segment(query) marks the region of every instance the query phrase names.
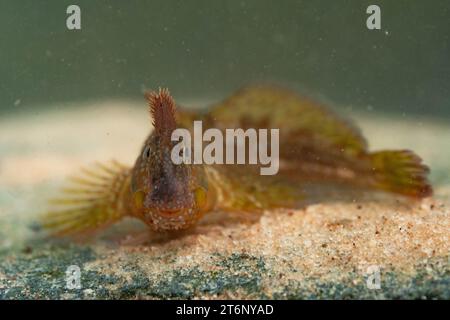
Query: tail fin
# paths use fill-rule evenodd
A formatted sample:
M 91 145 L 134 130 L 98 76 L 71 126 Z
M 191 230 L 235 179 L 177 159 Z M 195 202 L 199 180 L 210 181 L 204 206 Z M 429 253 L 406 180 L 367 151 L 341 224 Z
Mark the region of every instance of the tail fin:
M 59 198 L 50 200 L 50 204 L 56 207 L 55 209 L 43 215 L 41 224 L 43 228 L 48 230 L 52 235 L 59 236 L 72 235 L 86 233 L 93 231 L 106 226 L 122 218 L 125 213 L 120 206 L 123 193 L 127 191 L 125 188 L 129 175 L 129 169 L 115 161 L 108 165 L 98 164 L 94 167 L 87 169 L 82 169 L 81 175 L 70 178 L 70 184 L 62 190 L 64 194 Z
M 428 181 L 427 176 L 429 172 L 429 168 L 423 164 L 421 158 L 412 152 L 407 150 L 402 150 L 398 151 L 384 151 L 371 153 L 372 169 L 375 174 L 375 186 L 383 190 L 400 194 L 411 197 L 422 198 L 432 195 L 432 188 Z

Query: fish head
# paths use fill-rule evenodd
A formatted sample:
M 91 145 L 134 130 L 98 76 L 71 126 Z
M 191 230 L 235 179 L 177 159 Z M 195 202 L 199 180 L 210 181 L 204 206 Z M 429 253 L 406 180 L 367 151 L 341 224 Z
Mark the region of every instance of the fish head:
M 184 162 L 179 163 L 172 161 L 172 151 L 177 142 L 171 139 L 172 133 L 177 127 L 175 116 L 175 104 L 167 89 L 160 89 L 159 92 L 146 93 L 153 121 L 154 130 L 145 143 L 134 167 L 131 187 L 135 204 L 140 211 L 143 218 L 146 223 L 156 229 L 170 230 L 187 228 L 197 221 L 206 205 L 207 187 L 204 171 L 201 165 L 188 164 Z

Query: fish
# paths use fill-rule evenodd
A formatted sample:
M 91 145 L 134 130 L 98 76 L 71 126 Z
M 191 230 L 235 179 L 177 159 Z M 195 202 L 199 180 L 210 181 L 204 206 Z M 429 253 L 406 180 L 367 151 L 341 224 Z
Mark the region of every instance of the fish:
M 42 226 L 54 236 L 68 236 L 96 232 L 126 217 L 131 217 L 141 220 L 154 232 L 176 232 L 194 227 L 205 215 L 215 211 L 249 213 L 281 208 L 295 208 L 304 195 L 302 190 L 307 183 L 313 181 L 320 184 L 330 182 L 342 183 L 359 189 L 376 190 L 411 199 L 420 199 L 431 196 L 433 191 L 428 179 L 429 169 L 412 150 L 393 150 L 369 151 L 365 138 L 353 123 L 341 117 L 324 105 L 288 89 L 271 85 L 253 85 L 242 88 L 221 102 L 202 110 L 184 109 L 177 106 L 168 89 L 161 89 L 145 93 L 153 129 L 148 136 L 133 166 L 128 166 L 114 160 L 81 169 L 79 174 L 70 178 L 60 197 L 50 200 L 53 208 L 45 213 L 41 221 Z M 224 130 L 231 128 L 279 128 L 279 157 L 280 167 L 277 175 L 259 175 L 259 165 L 249 164 L 223 164 L 173 163 L 170 153 L 178 142 L 172 140 L 172 133 L 179 128 L 192 130 L 194 121 L 202 121 L 204 129 L 213 128 Z

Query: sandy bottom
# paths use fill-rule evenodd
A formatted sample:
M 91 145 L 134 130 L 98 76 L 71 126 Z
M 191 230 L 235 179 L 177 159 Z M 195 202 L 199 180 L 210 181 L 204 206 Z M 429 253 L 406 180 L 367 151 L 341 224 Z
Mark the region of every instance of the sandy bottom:
M 144 105 L 118 101 L 75 106 L 67 110 L 52 112 L 39 111 L 0 120 L 0 253 L 4 256 L 0 268 L 0 293 L 4 298 L 51 297 L 54 291 L 58 298 L 161 298 L 172 297 L 287 298 L 430 297 L 449 298 L 450 174 L 450 151 L 446 145 L 450 139 L 450 126 L 435 120 L 421 120 L 406 118 L 388 118 L 373 114 L 360 114 L 355 117 L 370 143 L 371 149 L 409 148 L 417 152 L 431 168 L 436 192 L 434 197 L 416 202 L 379 193 L 364 193 L 348 190 L 337 190 L 328 196 L 324 193 L 323 200 L 298 210 L 266 212 L 260 216 L 227 215 L 220 213 L 211 214 L 196 229 L 176 236 L 153 235 L 140 222 L 124 221 L 93 238 L 72 244 L 42 238 L 32 227 L 38 212 L 45 208 L 45 200 L 56 192 L 66 175 L 76 172 L 80 166 L 113 158 L 131 165 L 151 127 Z M 73 293 L 63 288 L 51 290 L 34 278 L 32 267 L 48 251 L 56 257 L 66 253 L 59 264 L 61 274 L 47 277 L 47 281 L 63 281 L 65 265 L 77 260 L 84 271 L 114 277 L 109 281 L 97 282 L 89 278 L 80 293 Z M 381 289 L 367 291 L 367 282 L 374 269 L 381 273 Z M 93 256 L 82 260 L 78 251 L 88 247 Z M 17 282 L 15 272 L 23 275 L 26 285 Z M 11 288 L 20 288 L 14 295 Z M 436 282 L 426 282 L 427 277 Z M 20 268 L 20 263 L 29 266 Z

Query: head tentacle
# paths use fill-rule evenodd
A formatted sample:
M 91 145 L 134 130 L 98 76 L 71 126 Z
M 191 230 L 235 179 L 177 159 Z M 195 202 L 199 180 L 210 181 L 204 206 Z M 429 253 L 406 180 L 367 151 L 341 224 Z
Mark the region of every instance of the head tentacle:
M 176 128 L 176 119 L 175 115 L 176 111 L 175 102 L 171 96 L 168 89 L 164 88 L 159 88 L 159 92 L 145 92 L 145 98 L 147 99 L 149 106 L 149 110 L 153 120 L 153 125 L 157 134 L 161 137 L 168 137 L 169 139 L 172 133 Z

